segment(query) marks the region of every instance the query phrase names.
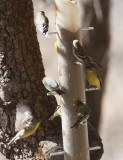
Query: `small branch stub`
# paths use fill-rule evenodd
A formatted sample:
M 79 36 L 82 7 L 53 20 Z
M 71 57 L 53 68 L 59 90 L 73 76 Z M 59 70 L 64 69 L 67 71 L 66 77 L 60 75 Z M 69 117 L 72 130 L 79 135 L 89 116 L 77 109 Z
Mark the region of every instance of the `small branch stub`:
M 101 149 L 101 146 L 97 146 L 95 147 L 91 147 L 90 146 L 89 151 L 93 150 L 97 150 Z
M 64 155 L 65 153 L 65 151 L 60 151 L 62 152 L 55 152 L 50 154 L 51 157 L 55 156 Z

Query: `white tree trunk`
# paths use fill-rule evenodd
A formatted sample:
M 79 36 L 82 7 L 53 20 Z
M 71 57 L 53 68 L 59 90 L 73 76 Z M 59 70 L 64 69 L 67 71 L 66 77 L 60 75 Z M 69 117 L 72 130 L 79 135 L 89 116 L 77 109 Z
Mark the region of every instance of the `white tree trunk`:
M 61 97 L 62 115 L 62 124 L 63 144 L 65 153 L 64 158 L 64 160 L 89 160 L 89 153 L 88 136 L 87 125 L 79 125 L 78 129 L 73 128 L 72 130 L 71 127 L 76 120 L 77 106 L 74 105 L 74 101 L 77 100 L 81 100 L 85 101 L 85 91 L 84 77 L 83 66 L 81 66 L 74 64 L 75 60 L 76 60 L 73 55 L 72 50 L 72 41 L 75 39 L 79 39 L 79 35 L 78 33 L 79 29 L 81 26 L 81 10 L 79 2 L 79 0 L 77 0 L 77 4 L 73 4 L 68 0 L 55 0 L 56 10 L 56 28 L 58 32 L 58 34 L 57 38 L 59 50 L 58 58 L 59 70 L 59 78 L 61 87 L 66 93 Z

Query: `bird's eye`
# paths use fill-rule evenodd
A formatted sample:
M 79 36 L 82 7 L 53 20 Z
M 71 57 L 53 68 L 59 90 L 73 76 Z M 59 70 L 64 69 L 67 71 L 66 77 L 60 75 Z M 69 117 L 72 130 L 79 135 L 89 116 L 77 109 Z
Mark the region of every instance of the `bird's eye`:
M 27 122 L 31 121 L 29 120 L 31 119 L 27 119 Z
M 32 119 L 28 118 L 30 119 L 27 119 L 26 123 L 27 121 L 27 123 L 32 122 Z

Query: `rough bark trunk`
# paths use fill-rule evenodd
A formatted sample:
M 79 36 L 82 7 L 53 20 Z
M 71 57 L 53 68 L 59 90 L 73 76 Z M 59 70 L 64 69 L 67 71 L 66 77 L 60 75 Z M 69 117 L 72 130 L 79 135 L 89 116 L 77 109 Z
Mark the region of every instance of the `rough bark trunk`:
M 103 69 L 99 71 L 101 76 L 103 85 L 102 87 L 104 90 L 104 83 L 107 67 L 107 63 L 108 61 L 106 51 L 108 50 L 110 41 L 109 28 L 109 20 L 110 4 L 110 0 L 105 0 L 101 1 L 95 0 L 91 0 L 87 1 L 83 1 L 82 5 L 84 10 L 83 19 L 83 25 L 86 26 L 92 26 L 96 29 L 93 31 L 87 32 L 83 31 L 82 36 L 83 45 L 88 54 L 92 56 L 95 60 L 103 65 Z M 93 91 L 91 92 L 87 92 L 87 94 L 86 95 L 88 104 L 92 106 L 91 122 L 97 130 L 99 126 L 99 125 L 101 109 L 101 104 L 102 92 L 98 91 Z M 102 12 L 101 13 L 101 14 L 98 13 Z M 102 13 L 102 18 L 101 16 Z
M 57 122 L 48 122 L 48 119 L 52 111 L 56 104 L 53 98 L 46 97 L 46 91 L 43 86 L 41 81 L 44 76 L 44 70 L 38 44 L 34 22 L 32 2 L 31 0 L 1 0 L 0 3 L 0 152 L 4 154 L 7 158 L 12 160 L 17 159 L 25 159 L 33 157 L 35 152 L 37 149 L 39 141 L 46 138 L 47 134 L 52 134 L 55 132 L 52 128 L 56 126 Z M 42 122 L 37 132 L 26 140 L 20 140 L 15 144 L 8 148 L 7 144 L 11 138 L 15 135 L 15 123 L 16 105 L 20 99 L 26 99 L 30 105 L 34 115 L 36 118 L 41 119 Z

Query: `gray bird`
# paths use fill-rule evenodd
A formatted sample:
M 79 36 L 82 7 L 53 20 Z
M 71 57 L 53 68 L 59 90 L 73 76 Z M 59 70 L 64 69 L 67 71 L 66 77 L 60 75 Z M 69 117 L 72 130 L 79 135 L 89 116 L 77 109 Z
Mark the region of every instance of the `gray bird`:
M 56 79 L 54 79 L 50 77 L 44 77 L 42 82 L 43 82 L 44 85 L 46 89 L 50 91 L 48 94 L 49 95 L 53 95 L 57 94 L 60 95 L 65 94 L 65 92 L 61 90 L 58 84 L 55 80 Z

